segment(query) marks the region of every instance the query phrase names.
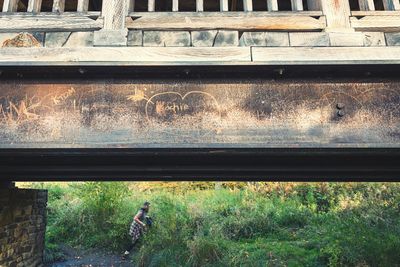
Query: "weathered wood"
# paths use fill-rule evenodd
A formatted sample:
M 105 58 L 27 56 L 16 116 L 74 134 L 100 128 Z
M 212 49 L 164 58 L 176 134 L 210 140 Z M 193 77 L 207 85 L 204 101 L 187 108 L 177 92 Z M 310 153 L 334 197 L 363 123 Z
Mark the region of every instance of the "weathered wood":
M 253 11 L 253 5 L 252 1 L 254 0 L 243 0 L 243 9 L 246 13 L 247 12 Z
M 87 12 L 89 8 L 89 0 L 78 0 L 77 8 L 77 12 Z
M 375 9 L 375 5 L 374 0 L 359 0 L 359 6 L 361 11 L 374 11 Z
M 127 13 L 125 14 L 129 15 L 129 13 L 133 12 L 135 8 L 135 0 L 125 0 L 127 1 L 126 6 Z
M 322 11 L 304 11 L 300 12 L 284 11 L 275 12 L 263 11 L 243 12 L 239 11 L 228 11 L 230 12 L 225 12 L 221 14 L 220 12 L 162 12 L 132 12 L 128 15 L 134 18 L 147 17 L 157 18 L 162 17 L 169 17 L 173 18 L 180 17 L 180 18 L 185 17 L 203 17 L 212 18 L 216 19 L 222 16 L 225 17 L 238 17 L 242 18 L 249 17 L 318 17 L 323 16 Z
M 42 0 L 29 0 L 27 10 L 27 12 L 30 12 L 37 13 L 41 11 Z
M 148 11 L 150 12 L 154 12 L 155 10 L 155 0 L 148 0 Z
M 17 12 L 18 4 L 19 0 L 4 0 L 3 4 L 3 8 L 2 11 L 5 12 Z
M 0 32 L 42 31 L 79 31 L 98 30 L 102 28 L 103 23 L 101 19 L 93 20 L 84 16 L 72 16 L 56 15 L 52 15 L 40 16 L 34 15 L 14 16 L 10 16 L 4 15 L 0 16 Z
M 326 25 L 324 16 L 317 19 L 310 17 L 290 17 L 292 16 L 284 17 L 271 16 L 269 17 L 258 17 L 249 15 L 245 17 L 234 17 L 222 16 L 218 17 L 218 23 L 206 17 L 201 16 L 193 17 L 184 17 L 180 16 L 174 17 L 167 16 L 160 14 L 159 16 L 149 17 L 142 17 L 135 20 L 128 18 L 126 24 L 127 28 L 133 29 L 154 30 L 183 30 L 220 29 L 243 30 L 317 30 L 324 29 Z
M 126 0 L 106 0 L 108 1 L 103 1 L 102 8 L 102 16 L 104 19 L 104 29 L 107 30 L 120 30 L 124 29 L 126 9 L 125 8 L 126 4 Z
M 255 63 L 270 65 L 301 65 L 316 64 L 320 65 L 361 64 L 400 64 L 400 47 L 312 47 L 308 48 L 304 47 L 275 48 L 253 47 L 252 50 L 252 58 Z
M 229 7 L 228 0 L 220 0 L 220 11 L 222 12 L 229 11 Z
M 291 0 L 291 6 L 293 11 L 302 11 L 304 10 L 303 5 L 303 1 L 301 0 Z
M 307 2 L 308 10 L 312 11 L 317 10 L 322 10 L 321 0 L 307 0 Z
M 172 0 L 172 11 L 175 12 L 179 11 L 179 0 Z
M 353 16 L 389 16 L 400 16 L 400 11 L 384 11 L 380 10 L 378 11 L 374 10 L 376 11 L 352 11 L 351 14 Z
M 111 65 L 109 64 L 124 65 L 185 65 L 202 64 L 206 65 L 213 64 L 225 64 L 232 65 L 251 62 L 250 48 L 242 47 L 213 47 L 209 48 L 197 47 L 131 47 L 95 47 L 93 48 L 39 48 L 33 49 L 27 48 L 23 49 L 17 48 L 4 48 L 0 50 L 0 66 L 15 65 L 40 65 L 44 66 L 53 65 Z
M 267 0 L 267 3 L 268 11 L 278 11 L 279 9 L 278 5 L 278 1 L 276 0 Z
M 64 12 L 65 8 L 65 0 L 53 0 L 53 5 L 52 10 L 53 12 L 60 13 Z
M 351 17 L 351 26 L 358 31 L 374 31 L 389 32 L 393 32 L 400 31 L 400 20 L 398 17 L 394 16 L 366 16 L 361 18 Z
M 350 27 L 350 8 L 348 0 L 323 0 L 322 3 L 323 12 L 326 17 L 327 27 L 326 31 L 337 31 L 341 32 L 346 31 L 353 31 Z
M 202 0 L 196 0 L 196 11 L 199 12 L 203 12 L 204 10 L 204 1 Z
M 400 10 L 400 4 L 399 0 L 382 0 L 383 2 L 383 3 L 385 10 Z

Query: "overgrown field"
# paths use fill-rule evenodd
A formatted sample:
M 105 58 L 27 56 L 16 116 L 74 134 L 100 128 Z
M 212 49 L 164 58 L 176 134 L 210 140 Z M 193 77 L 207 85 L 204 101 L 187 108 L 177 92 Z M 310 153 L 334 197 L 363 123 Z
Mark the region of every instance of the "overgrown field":
M 32 184 L 36 187 L 45 187 L 49 189 L 47 244 L 47 260 L 59 258 L 58 245 L 62 244 L 115 251 L 121 254 L 129 239 L 127 233 L 132 217 L 145 199 L 152 203 L 150 214 L 154 220 L 154 225 L 147 233 L 137 248 L 133 261 L 134 266 L 400 266 L 400 184 L 368 183 L 228 183 L 223 184 L 205 183 L 112 183 L 89 182 L 65 184 Z

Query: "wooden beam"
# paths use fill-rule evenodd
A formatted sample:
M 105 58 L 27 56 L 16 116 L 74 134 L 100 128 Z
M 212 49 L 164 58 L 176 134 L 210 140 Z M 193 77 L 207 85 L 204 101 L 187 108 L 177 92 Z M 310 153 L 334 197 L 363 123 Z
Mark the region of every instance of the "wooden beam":
M 337 32 L 349 31 L 353 31 L 350 26 L 350 6 L 348 0 L 323 0 L 322 3 L 323 12 L 326 17 L 327 23 L 327 27 L 326 31 Z
M 243 9 L 245 12 L 249 12 L 253 11 L 253 5 L 252 1 L 254 0 L 243 0 Z
M 175 12 L 179 11 L 179 0 L 172 0 L 172 11 Z
M 302 11 L 304 10 L 303 5 L 303 1 L 301 0 L 291 0 L 291 6 L 293 11 Z
M 108 0 L 102 2 L 102 16 L 104 19 L 104 28 L 102 29 L 109 30 L 121 30 L 125 28 L 126 6 L 126 0 Z
M 361 11 L 374 11 L 375 9 L 375 5 L 374 0 L 359 0 L 359 6 Z
M 132 12 L 128 15 L 134 18 L 139 18 L 143 17 L 150 18 L 159 18 L 160 16 L 177 18 L 178 17 L 204 17 L 217 19 L 222 16 L 225 17 L 271 17 L 318 17 L 323 16 L 322 11 L 304 11 L 300 12 L 284 11 L 277 12 L 261 11 L 255 11 L 246 13 L 241 11 L 230 11 L 222 14 L 219 12 L 161 12 Z M 380 11 L 390 14 L 397 13 L 397 11 Z M 81 15 L 86 15 L 85 13 Z
M 2 11 L 5 12 L 17 12 L 18 6 L 18 4 L 19 0 L 4 0 L 3 4 L 3 8 Z
M 135 0 L 125 0 L 127 1 L 126 5 L 127 15 L 129 15 L 129 13 L 133 12 L 135 7 Z
M 128 47 L 83 47 L 81 48 L 37 48 L 33 49 L 29 48 L 5 48 L 1 49 L 0 58 L 0 66 L 21 65 L 36 65 L 40 66 L 59 65 L 111 65 L 115 64 L 132 65 L 164 65 L 223 64 L 234 65 L 240 63 L 251 63 L 250 47 L 203 47 Z
M 384 11 L 380 10 L 376 11 L 377 10 L 373 11 L 352 11 L 351 14 L 353 16 L 389 16 L 400 16 L 400 11 Z
M 78 0 L 77 8 L 77 12 L 87 12 L 89 9 L 89 0 Z
M 155 10 L 155 0 L 148 0 L 148 11 L 150 12 L 154 12 Z
M 258 17 L 249 15 L 233 17 L 229 16 L 218 16 L 218 23 L 208 17 L 204 16 L 187 17 L 183 16 L 168 16 L 161 14 L 157 16 L 142 17 L 132 20 L 132 18 L 128 18 L 126 24 L 127 28 L 131 29 L 154 30 L 203 30 L 210 29 L 249 30 L 319 30 L 324 29 L 326 25 L 325 18 L 323 16 L 318 19 L 310 17 L 304 17 L 298 16 L 294 17 L 290 16 L 270 16 Z M 203 13 L 195 13 L 199 15 Z
M 310 47 L 306 48 L 294 47 L 280 48 L 252 47 L 252 56 L 254 63 L 266 65 L 330 65 L 353 64 L 400 64 L 400 47 Z
M 196 0 L 196 11 L 199 12 L 203 12 L 204 10 L 204 1 L 202 0 Z
M 309 12 L 310 11 L 321 11 L 322 9 L 321 0 L 307 0 L 307 4 Z
M 60 13 L 64 12 L 65 8 L 65 0 L 53 0 L 53 4 L 52 11 L 55 12 Z
M 278 11 L 279 9 L 278 5 L 278 1 L 276 0 L 267 0 L 267 3 L 268 11 Z
M 84 16 L 72 16 L 56 15 L 28 15 L 20 16 L 8 15 L 4 15 L 0 16 L 0 32 L 44 31 L 80 31 L 97 30 L 101 29 L 103 24 L 101 19 L 96 20 L 96 21 Z
M 351 17 L 351 26 L 358 31 L 369 31 L 390 32 L 399 32 L 400 30 L 400 20 L 398 17 L 394 16 L 366 16 L 361 18 Z
M 222 12 L 229 11 L 229 9 L 228 0 L 220 0 L 220 11 Z
M 38 13 L 41 11 L 42 1 L 43 0 L 29 0 L 27 10 L 27 12 Z
M 399 0 L 383 0 L 384 9 L 387 10 L 400 10 L 400 4 Z

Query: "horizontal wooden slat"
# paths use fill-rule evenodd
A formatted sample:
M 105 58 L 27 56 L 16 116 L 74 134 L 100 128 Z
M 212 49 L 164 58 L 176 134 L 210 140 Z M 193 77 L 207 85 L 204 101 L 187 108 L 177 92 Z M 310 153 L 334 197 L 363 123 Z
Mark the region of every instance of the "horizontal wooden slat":
M 115 64 L 120 65 L 176 65 L 187 64 L 192 65 L 201 64 L 205 65 L 212 64 L 235 64 L 239 62 L 251 63 L 250 48 L 242 47 L 227 47 L 211 48 L 189 47 L 123 47 L 91 47 L 89 48 L 5 48 L 0 49 L 0 65 L 39 65 L 43 66 L 52 65 L 111 65 Z
M 297 47 L 279 48 L 253 47 L 252 50 L 252 56 L 254 63 L 266 65 L 325 65 L 348 64 L 400 64 L 400 47 L 324 47 L 302 48 Z
M 323 15 L 322 11 L 297 11 L 299 12 L 287 11 L 274 12 L 264 11 L 257 11 L 249 12 L 233 11 L 221 13 L 221 12 L 207 12 L 200 12 L 202 13 L 194 12 L 132 12 L 128 15 L 135 18 L 144 17 L 151 17 L 155 18 L 164 17 L 206 17 L 210 18 L 210 17 L 214 18 L 223 16 L 224 17 L 286 17 L 290 16 L 297 17 L 318 17 Z
M 310 17 L 282 17 L 270 16 L 258 17 L 249 15 L 245 17 L 237 17 L 219 16 L 217 22 L 206 17 L 201 16 L 181 17 L 160 16 L 156 17 L 144 17 L 133 20 L 129 17 L 126 24 L 128 28 L 134 29 L 155 30 L 189 30 L 212 29 L 252 30 L 315 30 L 324 29 L 326 26 L 325 18 L 321 17 L 317 19 Z
M 35 18 L 39 19 L 43 17 L 55 16 L 59 15 L 52 12 L 40 12 L 40 14 L 34 14 L 22 12 L 0 12 L 0 18 L 3 17 L 20 17 L 24 18 L 26 17 L 31 18 Z M 101 12 L 97 11 L 83 12 L 85 13 L 79 12 L 75 12 L 67 11 L 69 12 L 64 12 L 62 13 L 62 17 L 91 17 L 96 18 L 100 16 Z
M 350 18 L 351 24 L 351 26 L 357 30 L 358 31 L 376 31 L 391 32 L 395 32 L 400 31 L 400 18 L 395 16 L 365 16 L 367 17 L 359 18 L 360 19 L 353 17 Z
M 352 11 L 351 14 L 353 16 L 399 16 L 400 18 L 400 11 L 390 11 L 377 10 L 373 11 Z
M 44 16 L 6 16 L 2 15 L 0 18 L 0 32 L 10 32 L 33 31 L 79 31 L 94 30 L 101 29 L 103 24 L 102 19 L 93 20 L 87 17 L 81 16 L 66 16 L 62 15 Z

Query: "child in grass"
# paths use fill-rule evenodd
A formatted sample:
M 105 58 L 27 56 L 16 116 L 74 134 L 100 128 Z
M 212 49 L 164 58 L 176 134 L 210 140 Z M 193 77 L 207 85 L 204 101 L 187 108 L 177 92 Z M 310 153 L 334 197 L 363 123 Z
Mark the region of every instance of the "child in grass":
M 149 217 L 147 215 L 149 211 L 150 206 L 150 202 L 146 201 L 134 217 L 132 223 L 130 227 L 129 234 L 131 237 L 131 243 L 125 252 L 122 258 L 126 258 L 130 253 L 130 252 L 133 248 L 143 233 L 147 226 L 145 221 L 149 221 Z

